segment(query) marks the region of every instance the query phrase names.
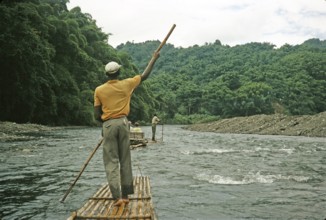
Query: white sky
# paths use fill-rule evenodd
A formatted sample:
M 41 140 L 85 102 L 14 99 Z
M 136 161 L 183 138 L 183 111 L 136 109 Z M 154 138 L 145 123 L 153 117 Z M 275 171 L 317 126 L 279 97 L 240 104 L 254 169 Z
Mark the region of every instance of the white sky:
M 103 32 L 111 34 L 108 43 L 114 47 L 127 41 L 138 43 L 150 40 L 163 40 L 173 24 L 177 26 L 167 42 L 177 47 L 188 47 L 196 44 L 200 46 L 206 43 L 212 43 L 219 39 L 222 44 L 231 46 L 253 42 L 268 42 L 280 46 L 286 43 L 293 45 L 302 43 L 311 38 L 326 39 L 326 0 L 69 0 L 68 9 L 79 6 L 83 13 L 89 13 Z

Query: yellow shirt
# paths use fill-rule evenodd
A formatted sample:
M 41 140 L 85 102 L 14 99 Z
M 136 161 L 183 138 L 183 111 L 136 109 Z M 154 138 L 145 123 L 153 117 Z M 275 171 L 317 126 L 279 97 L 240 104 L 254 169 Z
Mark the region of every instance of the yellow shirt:
M 160 123 L 160 119 L 156 116 L 155 115 L 152 119 L 152 124 L 156 124 L 154 125 L 158 124 L 159 121 Z
M 140 84 L 142 76 L 138 75 L 134 77 L 121 80 L 111 80 L 99 86 L 95 89 L 94 98 L 94 106 L 101 106 L 103 113 L 101 117 L 103 121 L 113 118 L 118 118 L 124 116 L 128 116 L 130 109 L 130 102 L 131 96 L 135 88 Z

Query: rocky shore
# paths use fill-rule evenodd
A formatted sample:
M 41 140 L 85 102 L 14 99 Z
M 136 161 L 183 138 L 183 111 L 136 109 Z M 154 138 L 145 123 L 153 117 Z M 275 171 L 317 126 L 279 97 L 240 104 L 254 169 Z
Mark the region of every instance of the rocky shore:
M 36 124 L 28 123 L 24 124 L 20 124 L 12 122 L 1 122 L 0 120 L 0 141 L 21 141 L 28 140 L 32 138 L 32 134 L 37 134 L 43 132 L 48 132 L 52 130 L 59 128 L 57 127 L 52 127 Z
M 288 116 L 279 114 L 269 115 L 257 115 L 246 117 L 237 117 L 228 119 L 224 119 L 217 121 L 208 123 L 200 124 L 196 124 L 185 127 L 185 129 L 196 131 L 223 133 L 253 134 L 274 135 L 298 136 L 319 137 L 326 137 L 326 112 L 324 112 L 314 115 Z

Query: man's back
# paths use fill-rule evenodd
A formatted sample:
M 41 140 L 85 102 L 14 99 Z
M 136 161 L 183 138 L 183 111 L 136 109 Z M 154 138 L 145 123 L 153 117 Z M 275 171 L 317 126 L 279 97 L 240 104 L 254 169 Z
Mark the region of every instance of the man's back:
M 110 118 L 115 118 L 128 115 L 130 111 L 130 103 L 131 95 L 134 89 L 140 84 L 141 80 L 140 76 L 138 74 L 137 76 L 123 80 L 110 80 L 107 82 L 96 88 L 95 93 L 95 106 L 101 105 L 103 114 L 102 115 L 102 120 L 106 120 Z

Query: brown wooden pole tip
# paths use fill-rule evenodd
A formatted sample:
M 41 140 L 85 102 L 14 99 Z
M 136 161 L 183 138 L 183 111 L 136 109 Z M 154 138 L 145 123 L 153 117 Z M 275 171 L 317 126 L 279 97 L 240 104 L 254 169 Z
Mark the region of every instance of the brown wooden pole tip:
M 156 52 L 159 52 L 165 44 L 172 33 L 176 26 L 174 23 L 170 30 L 166 36 L 157 49 Z

